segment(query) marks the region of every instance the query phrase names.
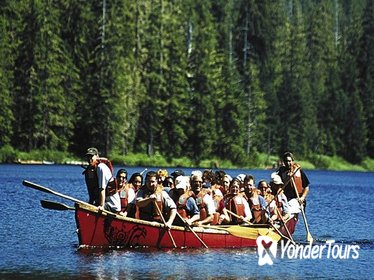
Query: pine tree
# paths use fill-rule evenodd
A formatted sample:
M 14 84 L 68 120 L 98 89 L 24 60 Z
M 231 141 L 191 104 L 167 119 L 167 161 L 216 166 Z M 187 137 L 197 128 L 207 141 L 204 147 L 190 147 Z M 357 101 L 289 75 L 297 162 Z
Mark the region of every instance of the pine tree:
M 158 115 L 161 120 L 161 127 L 157 133 L 159 150 L 163 154 L 170 160 L 174 157 L 180 157 L 185 156 L 184 151 L 187 140 L 187 136 L 185 128 L 188 126 L 187 119 L 189 112 L 188 78 L 189 74 L 187 71 L 188 47 L 186 43 L 189 31 L 187 15 L 183 1 L 176 1 L 173 3 L 164 3 L 162 42 L 164 55 L 163 58 L 162 72 L 166 82 L 163 90 L 160 90 L 160 98 L 156 105 Z
M 164 1 L 162 0 L 144 4 L 146 11 L 144 15 L 144 21 L 143 28 L 144 35 L 141 39 L 144 50 L 144 60 L 142 63 L 142 82 L 145 86 L 146 94 L 140 105 L 141 114 L 139 120 L 137 143 L 138 147 L 142 147 L 140 151 L 149 153 L 147 155 L 153 155 L 157 149 L 157 132 L 162 128 L 161 119 L 158 115 L 163 109 L 158 107 L 161 102 L 160 97 L 165 90 L 166 83 L 163 71 L 165 54 L 163 47 L 164 39 L 163 24 L 164 10 Z M 145 144 L 145 149 L 143 148 Z
M 263 144 L 266 143 L 267 134 L 265 122 L 266 121 L 265 114 L 267 105 L 265 100 L 265 96 L 261 86 L 260 77 L 260 70 L 264 56 L 263 49 L 264 42 L 263 31 L 263 27 L 264 23 L 262 17 L 263 3 L 255 1 L 244 1 L 241 8 L 242 14 L 241 13 L 239 24 L 242 28 L 241 35 L 242 41 L 241 45 L 243 50 L 242 71 L 243 85 L 245 92 L 243 102 L 246 108 L 243 118 L 246 125 L 245 147 L 243 147 L 247 155 L 250 155 L 258 150 L 263 151 L 266 149 Z
M 360 97 L 359 88 L 360 73 L 358 63 L 357 54 L 359 47 L 359 40 L 362 30 L 358 19 L 356 18 L 352 23 L 346 34 L 346 41 L 345 41 L 342 49 L 341 66 L 342 71 L 341 75 L 342 85 L 342 91 L 346 96 L 346 100 L 344 114 L 343 134 L 341 137 L 342 146 L 338 153 L 341 155 L 347 160 L 354 163 L 358 163 L 363 160 L 364 156 L 366 155 L 367 135 L 364 110 L 362 101 Z
M 325 121 L 325 117 L 329 114 L 326 107 L 320 105 L 327 105 L 326 101 L 331 93 L 332 87 L 330 85 L 335 82 L 331 80 L 330 71 L 336 71 L 336 67 L 334 67 L 334 61 L 336 61 L 336 44 L 334 34 L 333 8 L 327 1 L 322 1 L 314 4 L 308 8 L 307 21 L 307 46 L 308 50 L 307 55 L 308 72 L 309 70 L 308 78 L 311 90 L 311 94 L 305 98 L 305 105 L 308 111 L 304 113 L 308 114 L 308 119 L 305 125 L 307 128 L 304 133 L 307 140 L 309 150 L 315 152 L 319 151 L 321 141 L 325 142 L 323 134 Z M 317 122 L 320 124 L 318 129 Z
M 308 105 L 310 91 L 306 76 L 306 67 L 305 62 L 306 44 L 303 20 L 299 4 L 295 1 L 291 0 L 289 3 L 289 8 L 288 33 L 286 39 L 286 47 L 282 56 L 283 60 L 282 86 L 278 92 L 278 96 L 282 110 L 281 114 L 282 124 L 279 128 L 282 141 L 279 153 L 280 154 L 286 150 L 291 150 L 300 155 L 304 155 L 308 152 L 307 141 L 305 133 L 304 133 L 307 128 L 309 115 L 308 112 Z
M 367 136 L 368 141 L 366 150 L 369 157 L 374 157 L 374 1 L 367 1 L 366 7 L 364 9 L 362 21 L 362 34 L 359 43 L 359 51 L 357 52 L 358 58 L 358 65 L 360 73 L 360 80 L 359 84 L 360 100 L 362 101 L 368 135 Z M 365 152 L 360 158 L 361 158 L 367 153 Z
M 131 1 L 111 1 L 107 8 L 106 36 L 105 45 L 108 63 L 107 70 L 111 74 L 108 78 L 111 82 L 106 85 L 110 93 L 108 97 L 109 113 L 108 132 L 110 136 L 108 138 L 108 151 L 115 150 L 123 155 L 132 150 L 132 146 L 134 142 L 139 114 L 138 105 L 144 93 L 144 89 L 140 84 L 140 70 L 137 66 L 135 59 L 135 54 L 136 38 L 135 34 L 136 14 L 136 4 Z
M 60 35 L 59 9 L 50 1 L 34 1 L 29 4 L 29 11 L 23 10 L 24 28 L 21 32 L 19 57 L 16 61 L 16 73 L 23 73 L 16 77 L 21 89 L 16 94 L 17 105 L 16 109 L 19 113 L 21 121 L 16 129 L 15 140 L 19 148 L 29 150 L 37 148 L 47 149 L 67 150 L 73 131 L 73 116 L 74 102 L 71 83 L 75 73 L 71 60 Z
M 235 27 L 237 14 L 239 11 L 236 1 L 217 1 L 213 3 L 212 12 L 214 16 L 218 31 L 217 36 L 217 40 L 222 43 L 217 46 L 217 50 L 221 57 L 222 65 L 221 84 L 215 95 L 216 97 L 214 101 L 216 125 L 215 134 L 218 136 L 214 145 L 213 153 L 221 159 L 229 160 L 236 163 L 245 165 L 248 161 L 244 149 L 245 124 L 243 114 L 246 108 L 245 103 L 240 101 L 244 99 L 244 92 L 242 87 L 241 78 L 236 64 L 239 60 L 235 52 Z
M 1 34 L 4 34 L 0 39 L 0 103 L 2 107 L 0 114 L 0 147 L 5 145 L 10 144 L 13 132 L 13 123 L 15 119 L 12 109 L 13 109 L 13 97 L 12 93 L 13 85 L 13 73 L 12 68 L 13 64 L 14 56 L 12 52 L 14 48 L 14 43 L 9 39 L 13 37 L 12 31 L 10 28 L 9 17 L 5 16 L 6 12 L 7 11 L 3 11 L 0 16 L 0 22 Z M 5 9 L 3 6 L 2 9 Z
M 197 4 L 193 1 L 189 4 L 190 10 L 190 22 L 192 30 L 192 43 L 191 52 L 189 58 L 189 71 L 192 75 L 190 79 L 190 96 L 189 109 L 190 111 L 187 130 L 189 141 L 188 153 L 194 160 L 198 161 L 212 156 L 213 145 L 216 141 L 217 134 L 215 132 L 216 127 L 214 101 L 218 90 L 220 90 L 220 55 L 216 52 L 217 44 L 217 39 L 216 30 L 211 12 L 211 1 L 205 1 Z
M 111 111 L 113 107 L 113 103 L 118 101 L 112 97 L 112 88 L 114 79 L 113 70 L 110 66 L 110 45 L 108 42 L 110 39 L 108 28 L 109 16 L 107 10 L 108 9 L 106 0 L 98 2 L 83 2 L 76 6 L 82 20 L 74 24 L 83 24 L 84 28 L 80 29 L 79 39 L 85 42 L 77 51 L 78 58 L 80 64 L 79 69 L 82 80 L 82 93 L 78 100 L 79 104 L 79 120 L 76 124 L 75 129 L 75 140 L 78 144 L 81 153 L 89 146 L 96 146 L 102 155 L 108 155 L 111 149 L 111 140 L 113 129 L 111 126 Z
M 282 137 L 279 131 L 282 126 L 281 109 L 281 104 L 277 94 L 280 90 L 284 78 L 282 74 L 284 65 L 283 62 L 284 51 L 287 47 L 285 38 L 287 38 L 286 19 L 286 10 L 282 1 L 259 1 L 259 6 L 260 12 L 263 16 L 259 24 L 263 30 L 260 34 L 263 38 L 262 52 L 260 54 L 260 75 L 261 87 L 265 94 L 266 106 L 266 127 L 264 132 L 267 136 L 264 141 L 266 149 L 261 149 L 270 154 L 278 153 L 281 149 L 280 144 Z

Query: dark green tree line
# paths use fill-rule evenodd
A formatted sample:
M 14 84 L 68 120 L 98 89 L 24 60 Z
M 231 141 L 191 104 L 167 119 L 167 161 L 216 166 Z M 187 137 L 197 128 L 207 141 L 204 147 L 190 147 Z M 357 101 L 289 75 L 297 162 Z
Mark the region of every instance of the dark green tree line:
M 258 152 L 278 155 L 287 149 L 305 157 L 315 154 L 338 155 L 356 164 L 374 153 L 373 135 L 374 65 L 374 5 L 372 1 L 334 0 L 330 1 L 312 0 L 230 0 L 226 1 L 164 0 L 151 1 L 109 0 L 94 1 L 8 0 L 1 6 L 0 24 L 2 35 L 0 42 L 0 99 L 2 106 L 0 114 L 0 146 L 9 145 L 19 150 L 48 149 L 73 152 L 80 155 L 87 146 L 97 146 L 104 154 L 159 153 L 170 159 L 187 156 L 198 164 L 202 159 L 219 158 L 242 164 L 250 163 Z

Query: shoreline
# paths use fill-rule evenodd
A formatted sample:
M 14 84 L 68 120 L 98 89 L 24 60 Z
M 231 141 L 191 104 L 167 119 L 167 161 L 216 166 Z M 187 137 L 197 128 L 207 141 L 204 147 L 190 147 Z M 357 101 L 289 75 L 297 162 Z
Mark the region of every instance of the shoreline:
M 277 170 L 277 167 L 268 166 L 266 167 L 214 167 L 190 166 L 170 165 L 164 166 L 166 165 L 131 165 L 123 163 L 118 163 L 114 162 L 113 164 L 114 166 L 137 167 L 165 168 L 179 168 L 181 169 L 186 168 L 209 169 L 218 170 L 223 169 L 221 170 L 229 169 L 227 170 L 233 169 L 237 169 L 260 170 Z M 0 162 L 0 164 L 29 165 L 64 165 L 79 166 L 83 166 L 87 165 L 87 162 L 81 161 L 75 161 L 57 162 L 41 160 L 18 160 L 11 163 L 4 162 Z M 305 170 L 327 171 L 350 172 L 363 172 L 361 173 L 370 172 L 374 172 L 374 170 L 360 169 L 355 168 L 351 169 L 341 168 L 343 169 L 325 168 L 320 168 L 314 167 L 312 168 L 302 168 Z

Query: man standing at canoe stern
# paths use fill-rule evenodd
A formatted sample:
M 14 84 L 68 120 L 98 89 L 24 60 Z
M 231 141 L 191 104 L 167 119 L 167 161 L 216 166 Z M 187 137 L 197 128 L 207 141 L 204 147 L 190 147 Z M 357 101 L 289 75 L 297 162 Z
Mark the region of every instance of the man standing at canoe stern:
M 309 186 L 310 182 L 304 171 L 300 167 L 300 165 L 294 162 L 294 155 L 290 152 L 284 152 L 282 159 L 284 165 L 280 167 L 277 173 L 281 178 L 283 182 L 289 182 L 284 188 L 284 193 L 289 201 L 294 198 L 297 199 L 300 205 L 303 204 L 305 209 L 306 203 L 306 198 L 309 192 Z M 297 189 L 297 194 L 295 190 L 295 189 Z
M 146 175 L 145 181 L 145 185 L 141 187 L 137 193 L 136 200 L 136 204 L 139 208 L 140 219 L 150 221 L 155 221 L 159 222 L 164 223 L 166 227 L 171 228 L 173 222 L 176 216 L 176 204 L 164 190 L 158 185 L 157 178 L 157 173 L 153 171 L 149 171 Z
M 109 160 L 105 158 L 100 158 L 99 155 L 98 149 L 93 147 L 88 149 L 85 155 L 86 159 L 89 164 L 87 168 L 84 173 L 88 190 L 93 190 L 97 195 L 97 197 L 92 198 L 90 194 L 90 203 L 98 206 L 99 210 L 103 210 L 103 209 L 117 213 L 121 211 L 121 205 L 119 193 L 116 190 L 116 182 L 113 177 L 112 172 L 108 166 Z

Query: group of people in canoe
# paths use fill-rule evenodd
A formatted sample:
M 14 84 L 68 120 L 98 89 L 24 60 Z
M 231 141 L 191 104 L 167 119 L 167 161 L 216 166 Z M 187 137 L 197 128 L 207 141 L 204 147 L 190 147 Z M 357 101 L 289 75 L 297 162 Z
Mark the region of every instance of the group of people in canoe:
M 97 148 L 88 148 L 86 155 L 86 159 L 89 164 L 84 172 L 90 203 L 97 206 L 100 211 L 104 209 L 125 216 L 150 221 L 156 221 L 162 223 L 169 228 L 173 225 L 210 225 L 254 223 L 261 224 L 270 223 L 276 226 L 284 224 L 300 212 L 300 204 L 305 208 L 309 187 L 309 180 L 305 173 L 295 161 L 291 152 L 285 152 L 282 158 L 282 164 L 276 172 L 272 173 L 269 181 L 261 180 L 256 184 L 254 176 L 247 174 L 242 174 L 232 177 L 223 170 L 213 171 L 209 169 L 192 171 L 191 174 L 186 174 L 181 170 L 176 170 L 169 175 L 167 170 L 149 171 L 144 176 L 142 172 L 133 174 L 129 177 L 126 169 L 120 169 L 113 177 L 113 167 L 108 159 L 100 157 Z

